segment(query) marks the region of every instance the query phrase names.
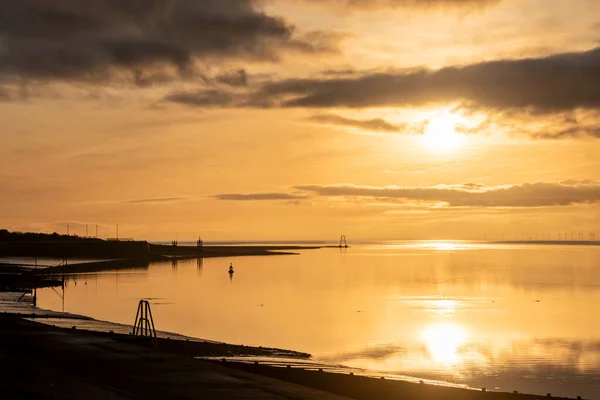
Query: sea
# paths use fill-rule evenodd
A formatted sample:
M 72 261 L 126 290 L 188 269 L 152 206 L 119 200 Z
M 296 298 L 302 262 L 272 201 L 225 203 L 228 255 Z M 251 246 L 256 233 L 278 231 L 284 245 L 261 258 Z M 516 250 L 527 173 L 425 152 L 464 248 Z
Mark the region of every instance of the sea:
M 412 379 L 427 379 L 480 389 L 600 399 L 600 246 L 585 245 L 481 243 L 456 241 L 398 241 L 371 243 L 351 243 L 350 248 L 328 248 L 298 251 L 296 255 L 224 258 L 151 263 L 145 268 L 76 275 L 69 277 L 64 292 L 48 289 L 38 290 L 38 307 L 84 315 L 121 324 L 133 324 L 139 300 L 149 299 L 156 329 L 204 339 L 255 346 L 275 347 L 311 353 L 314 361 L 330 365 L 341 365 L 376 373 L 394 374 Z M 227 272 L 231 263 L 236 271 L 232 276 Z

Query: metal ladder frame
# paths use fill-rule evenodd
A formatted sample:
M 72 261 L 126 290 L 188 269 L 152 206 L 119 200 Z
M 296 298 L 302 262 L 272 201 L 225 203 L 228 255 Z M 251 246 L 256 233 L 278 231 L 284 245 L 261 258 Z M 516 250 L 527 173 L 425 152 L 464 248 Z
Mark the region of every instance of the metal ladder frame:
M 134 322 L 132 335 L 146 337 L 150 337 L 154 343 L 156 343 L 157 337 L 152 314 L 150 304 L 147 300 L 140 300 L 137 311 L 136 316 L 135 322 Z

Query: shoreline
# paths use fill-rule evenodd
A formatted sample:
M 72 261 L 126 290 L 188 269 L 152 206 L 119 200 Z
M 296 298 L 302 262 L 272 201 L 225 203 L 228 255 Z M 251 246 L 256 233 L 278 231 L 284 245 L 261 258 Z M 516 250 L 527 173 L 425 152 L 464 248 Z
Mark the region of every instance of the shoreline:
M 402 394 L 407 398 L 424 399 L 434 398 L 453 400 L 485 399 L 502 400 L 538 400 L 542 395 L 518 394 L 505 392 L 485 391 L 460 385 L 454 385 L 428 380 L 408 380 L 389 374 L 358 370 L 346 367 L 322 364 L 313 360 L 310 354 L 289 350 L 231 344 L 200 339 L 169 332 L 157 331 L 158 340 L 154 343 L 147 338 L 137 337 L 130 335 L 131 326 L 98 320 L 87 316 L 28 307 L 21 304 L 13 304 L 14 310 L 1 309 L 7 303 L 0 300 L 0 319 L 12 318 L 24 321 L 33 329 L 46 330 L 53 332 L 67 333 L 78 340 L 108 340 L 122 345 L 175 356 L 187 359 L 194 358 L 196 362 L 225 367 L 322 391 L 346 398 L 358 400 L 368 400 L 375 398 L 385 400 L 398 398 Z M 90 325 L 95 325 L 95 329 L 90 331 Z M 556 399 L 567 399 L 558 397 L 552 397 Z
M 5 242 L 0 244 L 3 251 L 0 251 L 0 273 L 13 273 L 15 268 L 22 268 L 26 270 L 35 266 L 21 262 L 2 262 L 2 258 L 51 258 L 57 261 L 62 260 L 59 265 L 47 266 L 40 266 L 36 270 L 51 274 L 64 274 L 98 272 L 109 270 L 130 269 L 147 269 L 152 262 L 174 262 L 197 259 L 272 256 L 299 255 L 298 251 L 333 248 L 338 246 L 264 246 L 204 246 L 206 247 L 153 245 L 143 242 L 128 242 L 108 243 L 110 251 L 105 251 L 104 244 L 97 247 L 98 243 L 94 241 L 94 247 L 90 248 L 83 246 L 75 245 L 71 248 L 55 247 L 56 243 L 47 242 L 41 247 L 37 245 L 17 246 L 13 248 Z M 138 252 L 130 252 L 126 250 L 134 245 Z M 73 263 L 69 263 L 69 257 L 78 260 Z
M 120 338 L 109 334 L 101 335 L 74 330 L 54 327 L 27 320 L 16 316 L 0 314 L 0 363 L 2 371 L 0 375 L 0 398 L 15 399 L 135 399 L 193 399 L 198 398 L 227 400 L 241 398 L 248 399 L 349 400 L 343 397 L 270 378 L 196 360 L 176 353 L 147 346 L 142 339 L 131 336 Z
M 0 273 L 14 266 L 33 267 L 34 261 L 27 263 L 20 262 L 10 263 L 2 262 L 2 258 L 27 258 L 31 259 L 44 258 L 56 260 L 60 265 L 46 266 L 48 271 L 57 272 L 75 272 L 82 270 L 106 267 L 121 268 L 147 266 L 150 262 L 163 261 L 174 261 L 194 259 L 263 256 L 298 255 L 298 251 L 339 247 L 326 245 L 321 246 L 277 245 L 233 245 L 211 246 L 186 246 L 151 244 L 145 241 L 107 241 L 92 239 L 75 239 L 62 241 L 50 240 L 33 242 L 19 241 L 0 241 Z M 69 264 L 69 259 L 76 259 L 77 263 Z
M 127 398 L 150 397 L 172 398 L 176 392 L 178 398 L 214 398 L 227 399 L 239 398 L 242 390 L 251 390 L 252 395 L 242 397 L 250 399 L 320 399 L 391 400 L 396 398 L 455 400 L 538 400 L 542 395 L 506 393 L 442 386 L 388 379 L 382 376 L 356 376 L 352 373 L 331 373 L 313 366 L 306 368 L 286 366 L 269 366 L 259 362 L 247 363 L 229 361 L 225 358 L 212 361 L 189 358 L 200 348 L 213 349 L 220 344 L 185 341 L 161 338 L 156 347 L 149 339 L 107 332 L 96 332 L 56 327 L 29 320 L 20 316 L 0 313 L 0 360 L 8 360 L 12 368 L 7 371 L 12 380 L 0 375 L 0 389 L 5 393 L 11 393 L 16 398 L 78 398 L 65 396 L 84 382 L 95 389 L 85 388 L 86 398 L 95 399 L 106 398 L 106 390 L 112 394 L 123 395 Z M 32 374 L 50 382 L 34 380 L 33 385 L 27 385 Z M 64 385 L 54 383 L 66 380 L 70 381 Z M 223 380 L 218 375 L 233 377 Z M 30 396 L 33 389 L 36 396 Z M 295 396 L 288 396 L 291 390 Z M 219 390 L 214 393 L 215 385 Z
M 108 336 L 117 339 L 136 341 L 131 332 L 134 326 L 109 321 L 99 320 L 88 316 L 66 312 L 49 310 L 31 306 L 26 303 L 18 303 L 2 297 L 0 292 L 0 314 L 6 316 L 12 316 L 59 329 L 65 329 L 93 335 Z M 173 332 L 156 330 L 157 337 L 160 347 L 171 348 L 178 352 L 190 357 L 248 357 L 252 356 L 261 357 L 284 357 L 292 359 L 304 360 L 312 358 L 310 354 L 292 350 L 257 346 L 249 346 L 193 337 Z M 177 347 L 176 343 L 186 344 Z

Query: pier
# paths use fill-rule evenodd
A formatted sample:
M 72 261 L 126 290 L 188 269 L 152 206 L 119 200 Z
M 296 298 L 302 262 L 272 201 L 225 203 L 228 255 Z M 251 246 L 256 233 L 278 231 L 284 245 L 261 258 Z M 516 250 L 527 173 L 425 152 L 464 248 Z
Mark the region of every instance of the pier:
M 0 292 L 28 292 L 39 288 L 64 287 L 64 276 L 61 275 L 44 268 L 31 268 L 27 266 L 7 264 L 0 264 Z

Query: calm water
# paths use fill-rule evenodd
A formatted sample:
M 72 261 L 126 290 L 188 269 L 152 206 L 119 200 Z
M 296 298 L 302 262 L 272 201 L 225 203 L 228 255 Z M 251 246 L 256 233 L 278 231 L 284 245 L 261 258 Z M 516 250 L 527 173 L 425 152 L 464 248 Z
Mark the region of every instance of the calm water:
M 203 338 L 249 345 L 272 346 L 308 352 L 320 361 L 469 385 L 494 389 L 600 399 L 600 246 L 512 246 L 414 242 L 383 245 L 364 245 L 343 250 L 331 249 L 304 251 L 298 256 L 220 259 L 151 264 L 148 269 L 81 275 L 70 281 L 66 289 L 64 311 L 132 325 L 139 298 L 150 298 L 157 329 Z M 62 310 L 61 298 L 50 289 L 39 293 L 39 307 Z M 227 270 L 231 261 L 236 271 L 231 282 Z

